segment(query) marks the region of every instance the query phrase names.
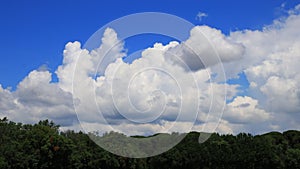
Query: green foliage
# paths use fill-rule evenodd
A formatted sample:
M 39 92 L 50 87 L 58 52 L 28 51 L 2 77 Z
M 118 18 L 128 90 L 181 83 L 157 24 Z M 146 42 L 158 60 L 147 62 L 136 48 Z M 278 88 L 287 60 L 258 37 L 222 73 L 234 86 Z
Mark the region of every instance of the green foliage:
M 28 124 L 14 123 L 4 118 L 0 120 L 0 168 L 11 169 L 53 169 L 100 169 L 155 169 L 159 168 L 166 169 L 172 168 L 181 169 L 227 168 L 259 169 L 268 168 L 300 168 L 300 131 L 291 130 L 282 133 L 276 132 L 272 132 L 262 135 L 253 136 L 249 134 L 243 133 L 236 135 L 221 135 L 213 133 L 206 142 L 199 144 L 198 139 L 200 133 L 194 132 L 189 133 L 180 143 L 173 148 L 162 154 L 154 157 L 135 159 L 122 157 L 109 153 L 100 147 L 89 138 L 89 136 L 97 139 L 108 146 L 112 146 L 120 142 L 125 143 L 125 147 L 117 147 L 118 150 L 128 152 L 141 152 L 134 145 L 133 139 L 145 139 L 142 146 L 149 147 L 149 151 L 153 151 L 155 144 L 151 145 L 151 143 L 155 143 L 155 138 L 159 138 L 159 143 L 168 145 L 172 142 L 171 138 L 178 138 L 183 135 L 177 133 L 169 134 L 157 134 L 153 137 L 136 136 L 128 137 L 122 134 L 113 132 L 108 133 L 101 137 L 91 134 L 86 134 L 82 132 L 67 131 L 63 132 L 59 132 L 59 126 L 50 121 L 45 120 L 33 125 Z

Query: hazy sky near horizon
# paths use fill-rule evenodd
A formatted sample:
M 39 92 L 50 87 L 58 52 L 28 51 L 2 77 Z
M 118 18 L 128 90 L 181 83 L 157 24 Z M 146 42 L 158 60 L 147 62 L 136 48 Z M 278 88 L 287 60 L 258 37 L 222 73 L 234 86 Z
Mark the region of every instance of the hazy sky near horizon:
M 2 2 L 0 6 L 1 25 L 0 29 L 1 45 L 0 80 L 0 117 L 7 117 L 11 120 L 29 123 L 33 123 L 47 118 L 59 124 L 64 128 L 107 131 L 114 130 L 130 134 L 150 134 L 158 132 L 184 132 L 192 130 L 227 133 L 247 132 L 258 133 L 275 130 L 300 129 L 300 78 L 299 74 L 300 50 L 300 1 L 291 0 L 245 1 L 157 1 L 149 1 L 143 2 L 135 0 L 133 1 L 64 1 Z M 103 33 L 100 46 L 92 52 L 82 49 L 85 43 L 93 33 L 106 24 L 121 17 L 139 12 L 163 12 L 183 18 L 195 25 L 190 31 L 189 37 L 180 43 L 169 37 L 149 34 L 126 39 L 119 39 L 118 31 L 108 27 Z M 205 46 L 206 42 L 203 38 L 204 34 L 219 55 L 221 63 L 215 62 L 209 48 Z M 99 60 L 109 50 L 104 68 L 98 68 Z M 204 67 L 186 47 L 190 48 L 207 63 Z M 226 79 L 220 80 L 222 73 L 217 67 L 221 64 L 224 68 Z M 139 50 L 143 52 L 129 59 L 130 55 Z M 76 77 L 72 78 L 73 72 L 78 69 Z M 169 54 L 177 54 L 176 58 Z

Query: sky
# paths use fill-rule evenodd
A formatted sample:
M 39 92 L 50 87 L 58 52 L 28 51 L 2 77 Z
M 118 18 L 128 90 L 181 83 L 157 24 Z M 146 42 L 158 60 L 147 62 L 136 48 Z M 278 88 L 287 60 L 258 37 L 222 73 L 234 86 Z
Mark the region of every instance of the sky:
M 62 60 L 62 52 L 66 43 L 70 41 L 76 41 L 85 42 L 94 32 L 107 23 L 113 20 L 126 15 L 139 12 L 162 12 L 172 14 L 183 18 L 195 24 L 203 24 L 212 26 L 221 30 L 225 33 L 236 30 L 251 29 L 260 29 L 265 25 L 271 24 L 274 19 L 279 17 L 284 13 L 279 6 L 286 4 L 284 9 L 289 9 L 296 5 L 299 1 L 295 0 L 285 1 L 276 0 L 260 1 L 218 1 L 214 0 L 190 1 L 160 1 L 156 0 L 152 1 L 144 1 L 134 0 L 129 2 L 125 1 L 103 0 L 105 1 L 92 1 L 88 2 L 75 0 L 76 1 L 29 1 L 1 1 L 0 14 L 1 25 L 0 29 L 1 45 L 1 55 L 3 59 L 0 66 L 0 83 L 5 87 L 10 87 L 14 88 L 30 71 L 37 68 L 41 65 L 46 64 L 54 72 Z M 140 43 L 130 42 L 126 42 L 127 49 L 134 51 L 148 46 L 153 43 L 153 39 L 145 42 L 141 37 Z M 204 18 L 200 21 L 196 19 L 199 12 L 208 14 L 210 16 Z
M 297 74 L 300 54 L 300 32 L 298 28 L 300 24 L 300 0 L 233 1 L 197 0 L 179 1 L 142 1 L 138 0 L 126 1 L 74 1 L 9 1 L 1 2 L 0 9 L 1 60 L 0 65 L 0 117 L 6 116 L 11 120 L 32 123 L 47 118 L 59 124 L 64 128 L 91 130 L 101 129 L 106 130 L 115 130 L 131 134 L 147 134 L 176 131 L 183 132 L 188 130 L 213 131 L 224 133 L 235 133 L 242 132 L 259 133 L 276 130 L 299 129 L 300 95 L 300 78 Z M 127 15 L 141 12 L 160 12 L 174 15 L 184 19 L 195 25 L 186 40 L 178 42 L 171 37 L 149 34 L 134 36 L 124 40 L 119 38 L 116 30 L 109 28 L 105 29 L 100 47 L 92 52 L 82 49 L 86 41 L 100 28 L 114 20 Z M 208 44 L 208 40 L 220 57 L 220 62 L 216 62 Z M 98 62 L 110 48 L 108 57 L 100 71 Z M 203 56 L 204 68 L 195 55 Z M 139 50 L 142 50 L 133 57 L 127 57 Z M 71 78 L 75 70 L 77 70 L 75 78 Z M 90 76 L 96 72 L 96 77 Z M 170 54 L 177 55 L 173 58 Z M 224 72 L 219 69 L 224 67 Z

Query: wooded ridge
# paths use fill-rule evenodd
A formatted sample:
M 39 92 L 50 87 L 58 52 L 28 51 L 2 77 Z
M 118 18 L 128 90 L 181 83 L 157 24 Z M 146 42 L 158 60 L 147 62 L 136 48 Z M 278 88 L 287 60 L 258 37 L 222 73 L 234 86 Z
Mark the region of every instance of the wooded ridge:
M 54 123 L 47 120 L 41 121 L 36 124 L 23 124 L 10 121 L 6 118 L 0 120 L 0 168 L 7 169 L 67 169 L 159 169 L 169 169 L 174 168 L 178 169 L 227 168 L 259 169 L 272 168 L 286 168 L 295 169 L 300 168 L 300 131 L 290 130 L 282 133 L 278 132 L 272 132 L 261 135 L 254 136 L 250 134 L 242 133 L 235 135 L 221 135 L 214 132 L 206 142 L 199 144 L 198 142 L 199 132 L 190 132 L 186 136 L 180 143 L 165 153 L 153 157 L 143 158 L 128 158 L 115 155 L 106 151 L 92 141 L 86 133 L 70 131 L 59 132 L 59 126 Z M 122 134 L 111 132 L 102 137 L 107 137 L 113 134 Z M 145 138 L 142 136 L 135 136 L 135 138 Z

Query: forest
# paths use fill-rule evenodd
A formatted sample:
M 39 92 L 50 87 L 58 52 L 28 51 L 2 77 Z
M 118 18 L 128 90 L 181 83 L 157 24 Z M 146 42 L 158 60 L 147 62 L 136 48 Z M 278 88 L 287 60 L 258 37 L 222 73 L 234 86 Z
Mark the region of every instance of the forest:
M 17 123 L 10 121 L 5 117 L 0 120 L 0 168 L 7 169 L 92 169 L 195 169 L 247 169 L 284 168 L 295 169 L 300 168 L 300 131 L 292 130 L 286 131 L 282 133 L 278 132 L 271 132 L 264 134 L 255 136 L 245 133 L 234 135 L 229 134 L 223 135 L 216 133 L 212 133 L 208 140 L 203 143 L 199 144 L 198 139 L 200 133 L 196 132 L 191 132 L 187 134 L 181 142 L 171 149 L 164 153 L 156 156 L 145 158 L 129 158 L 116 155 L 104 150 L 90 139 L 88 134 L 82 132 L 66 131 L 62 132 L 54 122 L 47 120 L 40 121 L 36 124 L 27 124 Z M 109 138 L 108 136 L 119 133 L 107 133 L 105 137 Z

